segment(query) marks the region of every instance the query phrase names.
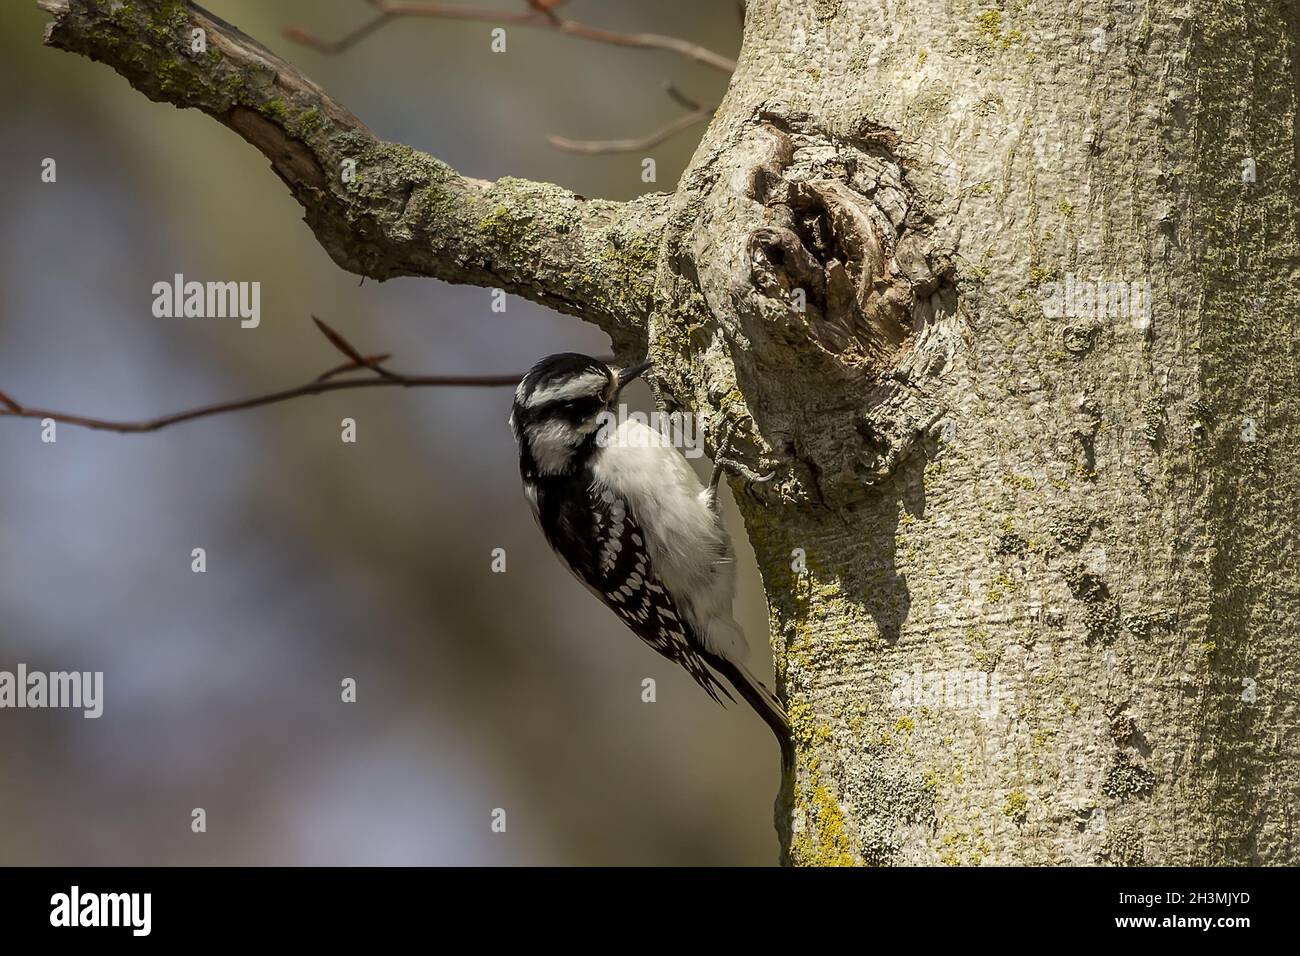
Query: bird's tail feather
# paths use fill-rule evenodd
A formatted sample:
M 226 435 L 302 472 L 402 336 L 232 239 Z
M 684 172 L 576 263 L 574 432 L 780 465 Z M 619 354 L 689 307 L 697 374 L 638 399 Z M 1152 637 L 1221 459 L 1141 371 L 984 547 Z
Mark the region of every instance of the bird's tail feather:
M 716 654 L 706 653 L 705 657 L 709 664 L 723 676 L 770 727 L 777 739 L 781 749 L 783 771 L 790 771 L 795 765 L 795 754 L 791 729 L 785 711 L 776 695 L 761 682 L 743 665 Z

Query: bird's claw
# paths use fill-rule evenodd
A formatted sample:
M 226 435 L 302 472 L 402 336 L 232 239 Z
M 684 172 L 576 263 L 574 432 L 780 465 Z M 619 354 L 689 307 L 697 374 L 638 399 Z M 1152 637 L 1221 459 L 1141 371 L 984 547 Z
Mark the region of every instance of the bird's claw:
M 710 486 L 715 492 L 723 470 L 745 480 L 745 490 L 747 495 L 760 504 L 765 503 L 763 497 L 756 491 L 755 486 L 769 484 L 776 476 L 776 471 L 761 475 L 722 452 L 731 450 L 731 440 L 737 424 L 733 421 L 725 424 L 722 436 L 716 447 L 714 458 L 714 468 Z

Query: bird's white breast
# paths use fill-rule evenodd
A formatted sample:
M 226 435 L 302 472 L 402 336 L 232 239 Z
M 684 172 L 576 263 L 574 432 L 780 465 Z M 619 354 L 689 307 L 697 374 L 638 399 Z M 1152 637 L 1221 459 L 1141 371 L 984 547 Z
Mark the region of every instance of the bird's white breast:
M 646 536 L 646 545 L 656 574 L 686 613 L 700 636 L 711 649 L 740 662 L 747 656 L 744 638 L 732 619 L 734 591 L 734 559 L 728 535 L 712 506 L 712 491 L 704 487 L 683 455 L 676 448 L 666 447 L 661 434 L 636 420 L 625 420 L 602 448 L 597 449 L 592 461 L 593 483 L 598 494 L 607 489 L 623 497 Z

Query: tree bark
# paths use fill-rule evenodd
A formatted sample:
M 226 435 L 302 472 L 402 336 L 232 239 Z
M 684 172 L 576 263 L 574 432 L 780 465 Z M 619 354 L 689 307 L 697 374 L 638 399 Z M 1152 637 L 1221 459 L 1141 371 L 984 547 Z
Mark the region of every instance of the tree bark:
M 648 349 L 662 402 L 699 413 L 713 436 L 725 419 L 745 426 L 734 456 L 777 476 L 757 500 L 738 493 L 771 608 L 774 655 L 801 756 L 776 811 L 786 857 L 795 864 L 1232 864 L 1300 862 L 1292 816 L 1299 795 L 1295 506 L 1300 503 L 1300 340 L 1298 19 L 1292 4 L 1035 2 L 749 0 L 737 74 L 675 193 L 622 204 L 587 200 L 547 184 L 470 181 L 411 148 L 383 143 L 294 69 L 210 14 L 174 0 L 118 4 L 41 0 L 55 16 L 48 42 L 107 62 L 149 97 L 205 110 L 260 148 L 304 207 L 316 237 L 342 267 L 377 278 L 411 273 L 501 287 L 598 323 L 624 352 Z M 1049 293 L 1077 280 L 1150 284 L 1149 315 L 1131 299 L 1121 316 L 1076 303 L 1054 318 Z M 187 53 L 192 26 L 207 30 L 209 54 Z M 365 174 L 359 189 L 338 176 L 348 158 Z
M 498 288 L 593 322 L 611 335 L 619 352 L 642 351 L 665 196 L 654 194 L 626 203 L 587 199 L 555 185 L 510 178 L 487 182 L 463 176 L 427 153 L 377 139 L 356 117 L 298 71 L 255 40 L 199 7 L 179 0 L 95 3 L 84 0 L 40 0 L 40 7 L 54 15 L 45 43 L 108 63 L 149 99 L 202 110 L 237 133 L 264 154 L 305 211 L 305 219 L 326 252 L 344 269 L 380 280 L 403 275 L 429 276 L 453 282 Z M 202 30 L 202 53 L 195 50 L 194 30 Z

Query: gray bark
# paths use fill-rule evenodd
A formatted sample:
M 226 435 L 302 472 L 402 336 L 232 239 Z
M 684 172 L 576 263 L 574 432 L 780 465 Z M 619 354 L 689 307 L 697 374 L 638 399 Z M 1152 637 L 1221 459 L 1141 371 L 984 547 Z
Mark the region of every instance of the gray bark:
M 769 598 L 778 680 L 795 728 L 800 761 L 777 806 L 787 858 L 797 864 L 920 863 L 1300 863 L 1292 817 L 1298 794 L 1296 514 L 1300 428 L 1298 215 L 1297 12 L 1289 5 L 1036 2 L 999 5 L 947 0 L 749 0 L 738 72 L 676 193 L 620 204 L 582 199 L 549 184 L 469 181 L 417 151 L 383 142 L 272 53 L 196 8 L 164 1 L 97 7 L 81 0 L 46 0 L 54 45 L 106 61 L 149 97 L 206 110 L 266 153 L 336 262 L 368 276 L 416 274 L 502 287 L 597 322 L 623 351 L 649 350 L 663 403 L 700 412 L 713 435 L 724 418 L 744 426 L 736 457 L 777 476 L 758 502 L 738 493 Z M 1047 284 L 1071 277 L 1151 283 L 1151 316 L 1051 316 L 1042 307 Z M 186 54 L 189 23 L 205 25 L 212 54 Z M 341 183 L 336 171 L 350 157 L 365 174 L 361 190 Z M 920 671 L 922 694 L 900 696 L 902 675 Z M 929 696 L 936 679 L 962 683 L 956 694 Z
M 263 45 L 199 7 L 176 0 L 105 3 L 41 0 L 41 7 L 55 16 L 46 33 L 46 43 L 108 63 L 148 98 L 202 111 L 229 127 L 264 154 L 305 211 L 305 219 L 326 252 L 344 269 L 376 280 L 411 274 L 501 289 L 591 321 L 610 334 L 620 351 L 644 350 L 644 320 L 651 304 L 652 277 L 665 197 L 658 194 L 623 203 L 587 199 L 555 185 L 510 178 L 490 182 L 464 177 L 431 155 L 379 139 L 343 106 Z M 203 29 L 206 53 L 192 52 L 192 30 Z

